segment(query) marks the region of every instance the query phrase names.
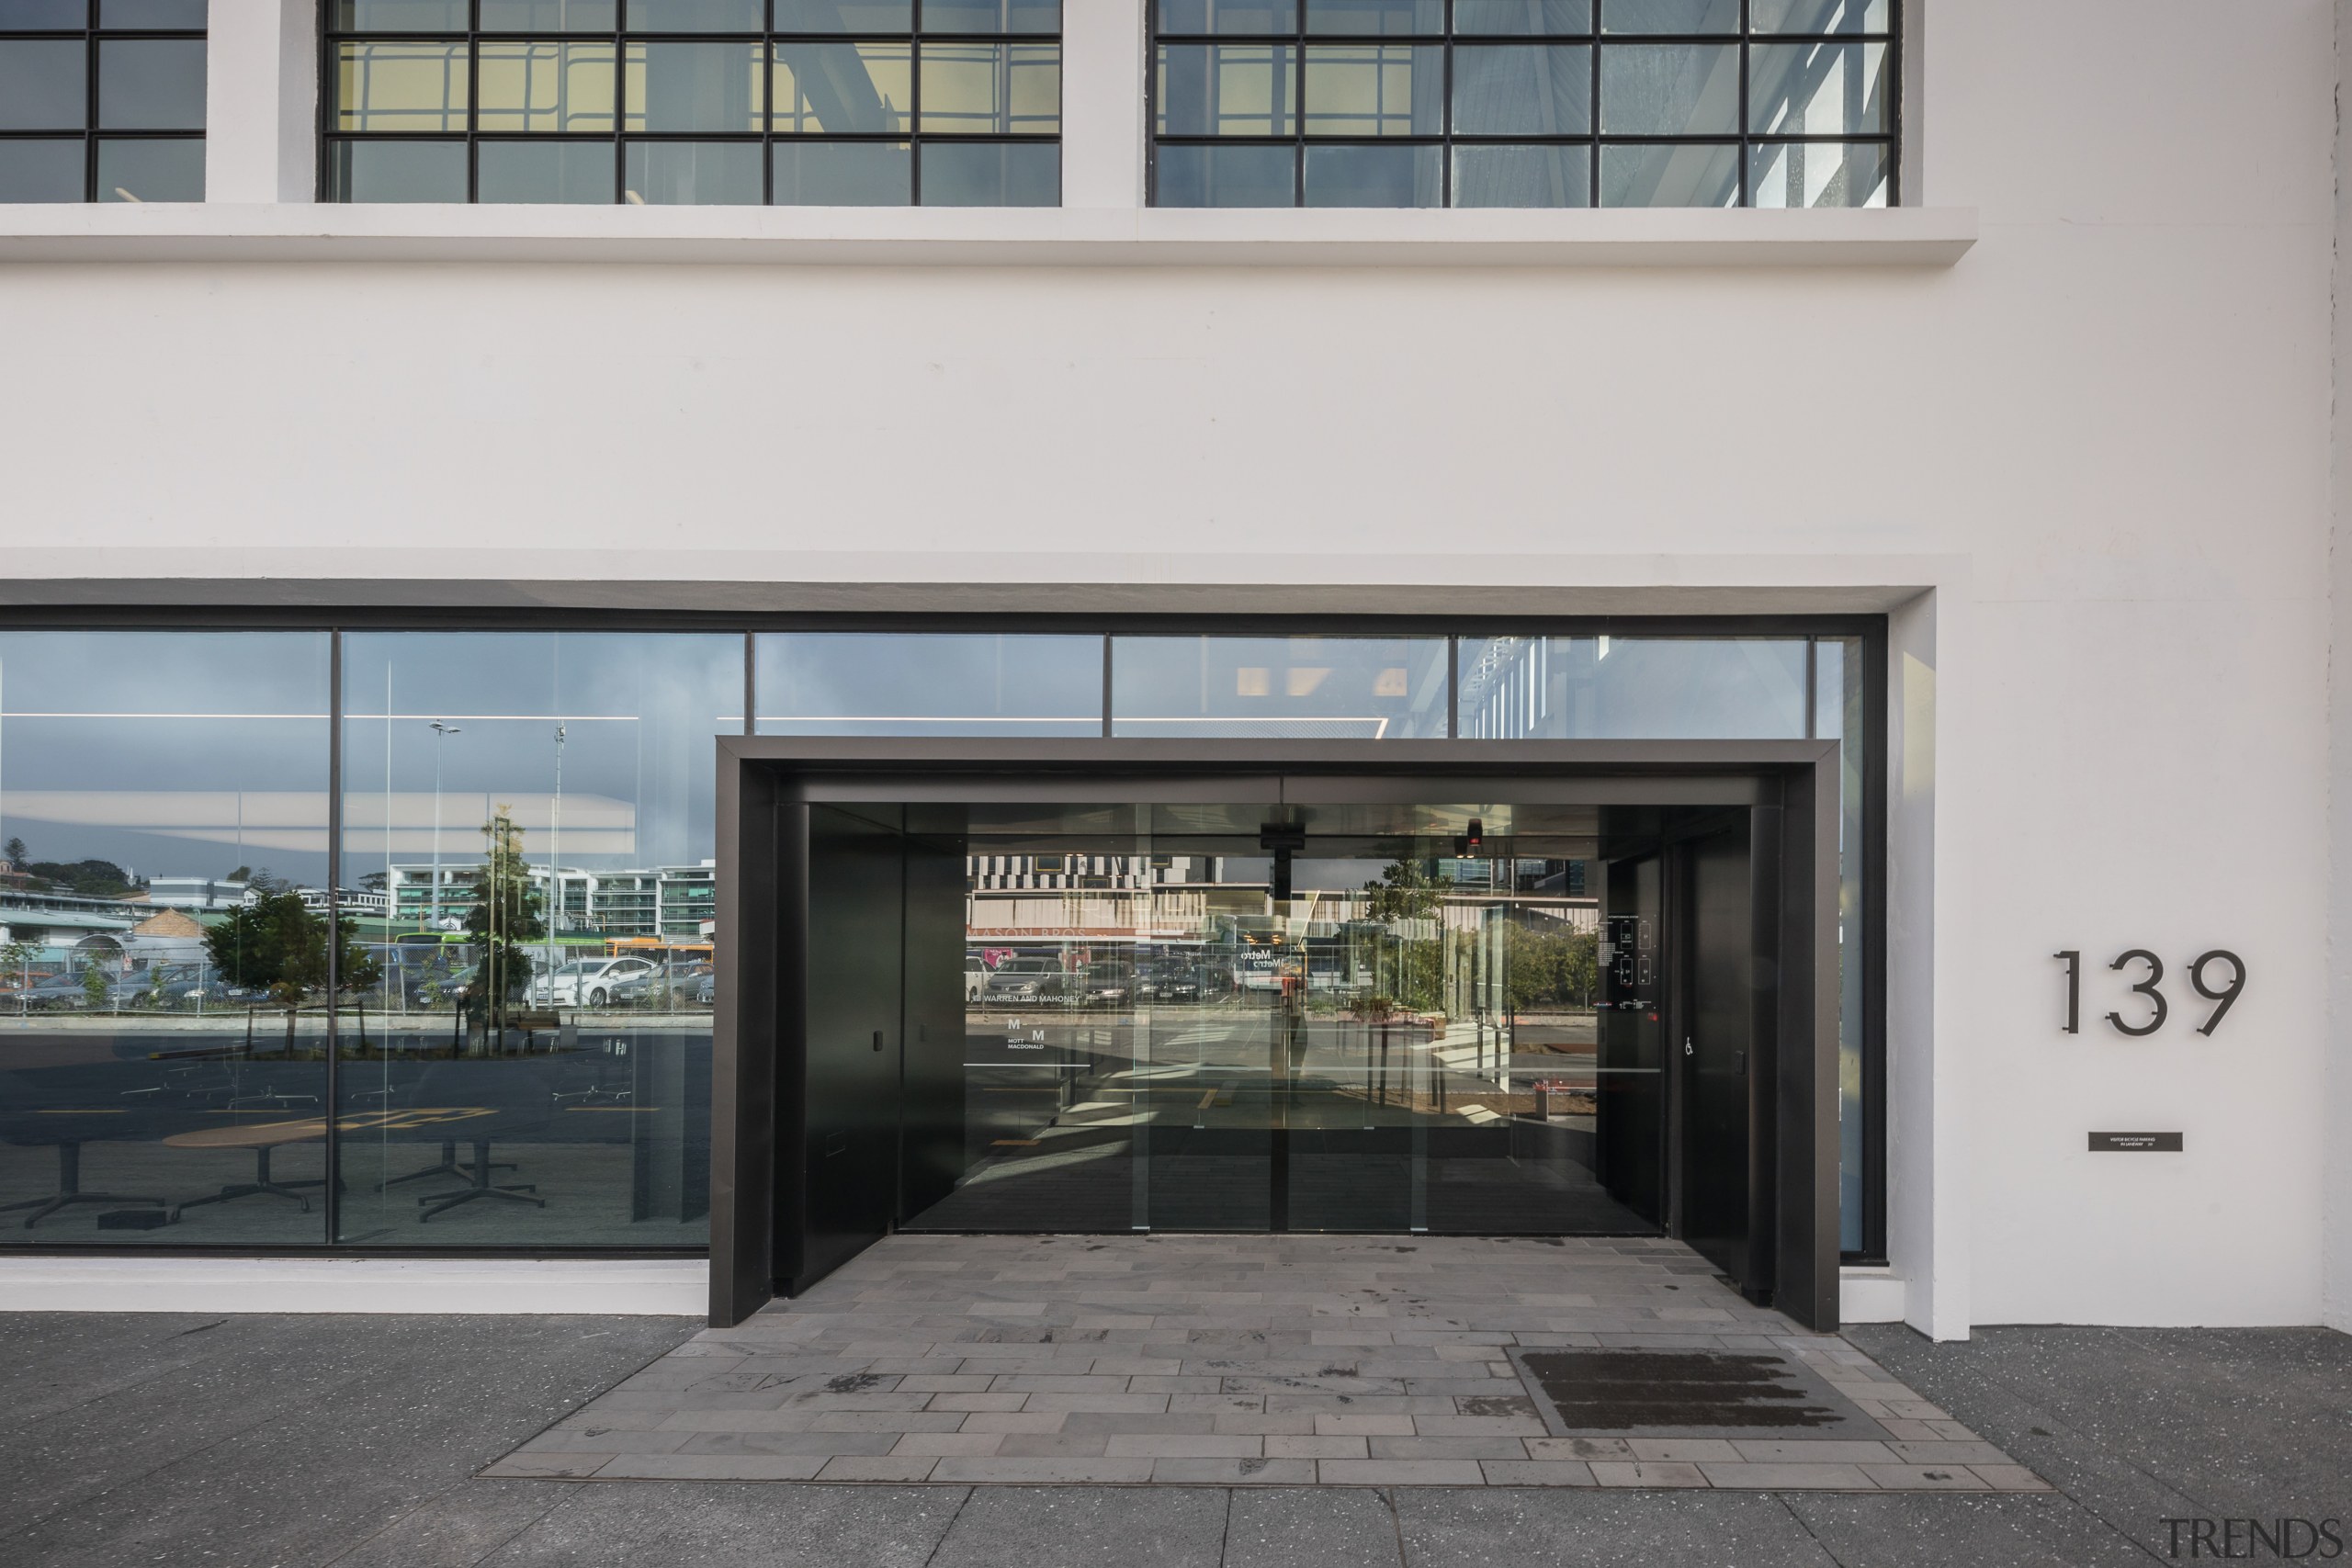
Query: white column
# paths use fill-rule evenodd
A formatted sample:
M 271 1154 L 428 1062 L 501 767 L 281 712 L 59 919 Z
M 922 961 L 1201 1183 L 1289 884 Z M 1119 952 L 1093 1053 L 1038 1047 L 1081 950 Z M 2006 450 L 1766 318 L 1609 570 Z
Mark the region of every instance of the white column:
M 1063 9 L 1063 206 L 1073 209 L 1137 208 L 1144 201 L 1146 26 L 1146 0 L 1066 0 Z
M 218 0 L 209 9 L 206 180 L 207 201 L 236 203 L 311 202 L 315 195 L 319 68 L 316 0 Z

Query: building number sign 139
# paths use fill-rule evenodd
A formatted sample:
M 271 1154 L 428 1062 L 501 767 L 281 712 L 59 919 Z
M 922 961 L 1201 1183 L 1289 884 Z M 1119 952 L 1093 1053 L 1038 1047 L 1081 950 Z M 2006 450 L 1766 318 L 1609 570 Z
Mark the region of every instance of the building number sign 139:
M 2109 963 L 2109 969 L 2125 971 L 2140 965 L 2145 975 L 2129 987 L 2129 993 L 2143 999 L 2136 1006 L 2142 1016 L 2135 1021 L 2118 1010 L 2105 1013 L 2106 1021 L 2119 1032 L 2134 1038 L 2154 1034 L 2165 1024 L 2171 1008 L 2160 987 L 2165 976 L 2164 963 L 2154 952 L 2137 948 L 2126 951 Z M 2195 1032 L 2211 1037 L 2245 989 L 2248 974 L 2245 961 L 2233 952 L 2217 949 L 2201 953 L 2188 965 L 2188 983 L 2196 994 L 2215 1005 Z M 2080 950 L 2063 950 L 2052 955 L 2065 965 L 2067 996 L 2064 1033 L 2079 1034 L 2082 983 Z M 2225 982 L 2217 987 L 2208 973 L 2217 964 L 2228 967 Z

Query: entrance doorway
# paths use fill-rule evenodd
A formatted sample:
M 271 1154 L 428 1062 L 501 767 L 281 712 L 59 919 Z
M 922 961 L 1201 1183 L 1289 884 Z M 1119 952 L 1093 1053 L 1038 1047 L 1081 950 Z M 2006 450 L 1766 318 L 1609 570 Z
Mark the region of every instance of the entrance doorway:
M 744 997 L 720 997 L 720 1069 L 759 1095 L 758 1034 L 771 1030 L 765 1126 L 746 1104 L 718 1136 L 735 1195 L 761 1180 L 770 1190 L 764 1248 L 744 1235 L 756 1202 L 713 1203 L 729 1234 L 730 1302 L 801 1289 L 889 1233 L 1286 1232 L 1685 1237 L 1750 1296 L 1815 1321 L 1787 1292 L 1826 1266 L 1834 1316 L 1835 1190 L 1802 1190 L 1835 1156 L 1835 1119 L 1802 1116 L 1829 1089 L 1815 998 L 1823 904 L 1812 823 L 1821 747 L 1783 741 L 1748 749 L 1802 754 L 1664 773 L 1498 770 L 1467 777 L 1317 767 L 1248 777 L 1155 757 L 1088 777 L 1070 764 L 1117 744 L 988 774 L 810 754 L 812 742 L 727 741 L 749 753 L 736 771 L 744 823 L 735 927 L 775 944 L 770 983 L 749 963 Z M 1791 805 L 1806 814 L 1801 880 L 1782 876 Z M 1810 1156 L 1784 1169 L 1774 1154 L 1783 1144 Z

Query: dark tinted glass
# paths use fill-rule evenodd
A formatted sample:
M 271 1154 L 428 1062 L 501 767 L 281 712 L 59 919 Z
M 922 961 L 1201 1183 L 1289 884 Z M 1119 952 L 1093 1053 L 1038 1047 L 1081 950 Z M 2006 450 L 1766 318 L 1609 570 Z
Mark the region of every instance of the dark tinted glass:
M 1740 149 L 1736 145 L 1605 145 L 1601 150 L 1601 207 L 1727 207 L 1738 204 Z
M 205 124 L 207 43 L 201 39 L 109 39 L 99 42 L 99 127 L 110 130 L 202 130 Z
M 1455 0 L 1453 27 L 1457 35 L 1580 34 L 1591 31 L 1592 9 L 1590 0 Z
M 1442 149 L 1434 145 L 1367 146 L 1311 144 L 1306 149 L 1303 183 L 1304 205 L 1310 207 L 1361 208 L 1402 208 L 1442 206 Z
M 87 122 L 85 44 L 83 40 L 0 39 L 0 130 L 82 130 Z
M 912 29 L 913 0 L 775 0 L 774 28 L 778 33 L 904 33 Z
M 79 202 L 85 199 L 85 143 L 81 140 L 0 139 L 0 203 L 43 203 Z
M 763 148 L 757 142 L 629 142 L 624 150 L 624 198 L 636 205 L 760 205 L 763 200 Z
M 610 32 L 616 26 L 619 0 L 481 0 L 480 26 L 484 31 L 551 32 Z
M 773 149 L 772 201 L 778 205 L 850 206 L 905 206 L 911 200 L 913 155 L 910 142 L 779 141 Z
M 1737 33 L 1741 26 L 1741 0 L 1602 0 L 1600 21 L 1604 32 L 1658 35 Z
M 1891 24 L 1891 0 L 1750 0 L 1750 26 L 1757 33 L 1833 34 L 1887 31 Z
M 546 204 L 612 204 L 616 199 L 616 149 L 608 142 L 484 141 L 478 149 L 478 200 L 484 203 Z
M 1453 203 L 1459 208 L 1575 208 L 1590 206 L 1590 148 L 1583 145 L 1479 145 L 1457 146 L 1453 152 Z
M 1059 145 L 931 141 L 922 146 L 922 203 L 927 206 L 1048 207 L 1059 204 L 1060 152 Z
M 1452 128 L 1456 134 L 1545 136 L 1589 133 L 1591 49 L 1582 46 L 1525 45 L 1521 46 L 1464 46 L 1454 50 L 1452 96 Z
M 468 27 L 469 0 L 335 0 L 332 12 L 333 25 L 337 30 L 383 32 L 441 32 L 462 31 Z
M 96 183 L 98 201 L 181 202 L 202 201 L 205 188 L 205 143 L 199 139 L 144 140 L 103 139 L 97 144 Z
M 1156 153 L 1157 205 L 1173 208 L 1289 207 L 1295 205 L 1295 152 L 1291 146 L 1172 144 L 1160 147 Z
M 0 966 L 0 1009 L 10 1016 L 0 1053 L 0 1241 L 35 1245 L 317 1245 L 323 1237 L 327 960 L 327 637 L 322 633 L 0 633 L 0 809 L 13 894 Z
M 1295 31 L 1298 22 L 1296 0 L 1159 0 L 1158 28 L 1163 34 L 1277 34 Z
M 632 31 L 718 32 L 757 33 L 764 25 L 763 0 L 628 0 L 627 26 Z
M 62 28 L 82 28 L 89 24 L 89 0 L 9 0 L 9 4 L 0 6 L 0 25 L 11 30 L 35 30 Z
M 464 203 L 467 199 L 467 151 L 464 142 L 403 141 L 349 141 L 334 144 L 330 153 L 330 189 L 333 199 L 344 201 L 401 203 Z
M 922 27 L 926 33 L 1052 33 L 1059 30 L 1061 23 L 1060 0 L 922 0 Z
M 628 130 L 662 132 L 739 132 L 763 130 L 764 86 L 763 51 L 752 43 L 657 41 L 627 46 L 631 67 L 625 73 L 625 104 Z
M 100 25 L 108 29 L 181 29 L 200 30 L 208 25 L 208 0 L 101 0 Z M 0 6 L 0 22 L 6 22 L 6 9 Z
M 1442 35 L 1445 29 L 1444 0 L 1305 0 L 1304 26 L 1306 33 L 1359 36 Z

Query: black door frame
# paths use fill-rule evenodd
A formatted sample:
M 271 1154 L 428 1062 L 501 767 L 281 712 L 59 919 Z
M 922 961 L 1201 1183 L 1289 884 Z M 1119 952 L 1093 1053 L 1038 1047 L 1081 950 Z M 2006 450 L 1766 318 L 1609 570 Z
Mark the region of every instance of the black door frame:
M 1807 1328 L 1833 1330 L 1838 1323 L 1838 741 L 1550 741 L 1546 742 L 732 737 L 718 738 L 716 995 L 714 1043 L 709 1322 L 734 1325 L 777 1294 L 775 1238 L 780 1206 L 797 1202 L 804 1129 L 786 1100 L 806 1055 L 805 1020 L 786 1000 L 806 989 L 808 890 L 804 806 L 814 802 L 1439 803 L 1475 792 L 1483 804 L 1745 806 L 1773 821 L 1780 869 L 1770 967 L 1777 1051 L 1753 1102 L 1772 1128 L 1770 1192 L 1750 1197 L 1770 1219 L 1773 1304 Z

